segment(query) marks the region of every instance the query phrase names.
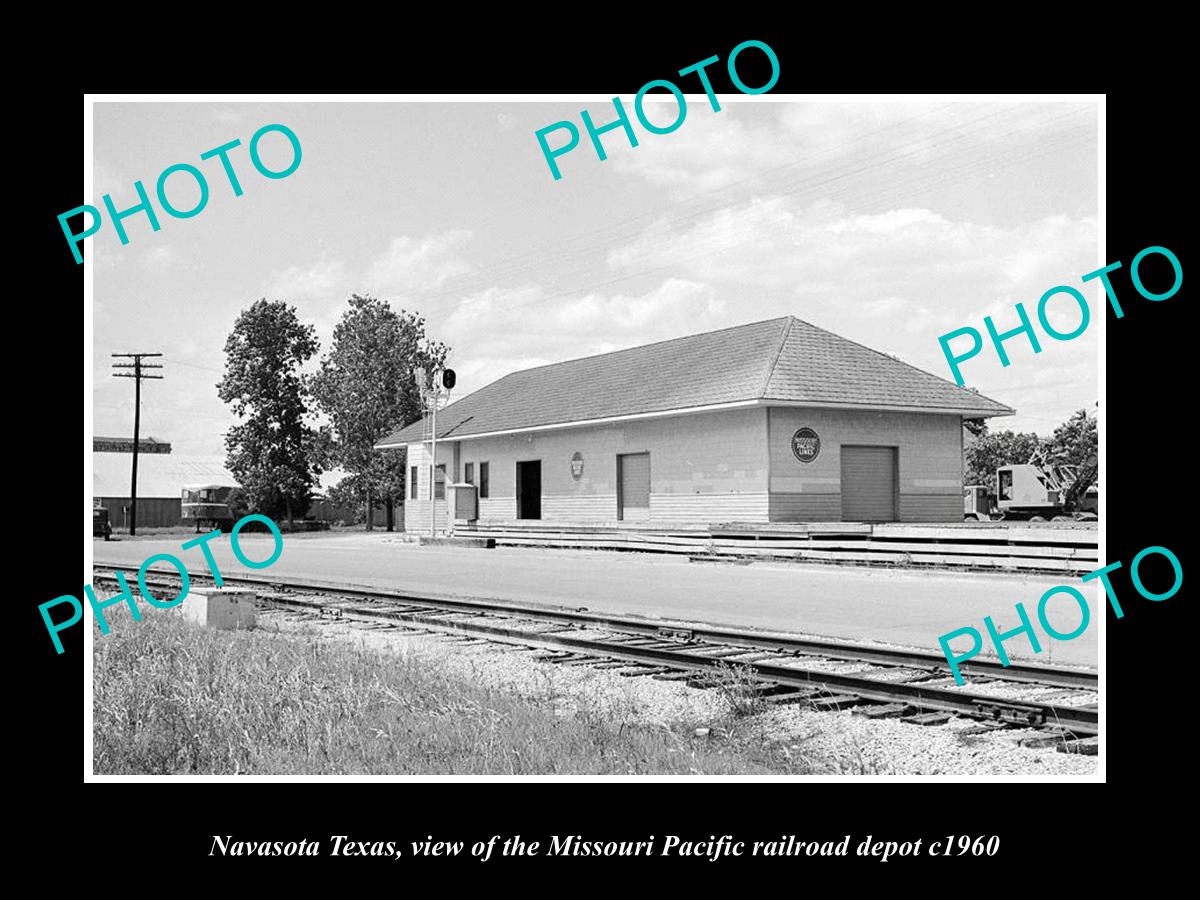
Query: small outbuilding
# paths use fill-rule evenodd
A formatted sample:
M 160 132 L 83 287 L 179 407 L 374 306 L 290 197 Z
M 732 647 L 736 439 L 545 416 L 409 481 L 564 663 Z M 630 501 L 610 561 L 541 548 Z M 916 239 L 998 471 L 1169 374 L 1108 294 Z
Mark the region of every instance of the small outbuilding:
M 181 525 L 183 487 L 199 483 L 233 487 L 237 483 L 225 467 L 223 456 L 182 456 L 159 450 L 146 450 L 144 442 L 139 441 L 137 521 L 139 528 Z M 131 461 L 132 441 L 128 441 L 128 451 L 119 445 L 96 445 L 92 458 L 93 480 L 93 503 L 108 509 L 110 522 L 114 529 L 127 529 L 129 524 Z M 114 442 L 121 439 L 96 439 L 100 441 Z
M 405 528 L 428 533 L 431 486 L 435 492 L 437 528 L 445 528 L 455 495 L 477 493 L 474 515 L 479 523 L 545 522 L 611 524 L 617 523 L 918 522 L 963 521 L 963 420 L 1014 414 L 1010 407 L 796 318 L 789 316 L 514 372 L 438 411 L 436 477 L 431 484 L 430 419 L 414 423 L 379 442 L 375 448 L 407 448 L 409 482 Z M 449 482 L 473 485 L 475 490 L 445 489 Z

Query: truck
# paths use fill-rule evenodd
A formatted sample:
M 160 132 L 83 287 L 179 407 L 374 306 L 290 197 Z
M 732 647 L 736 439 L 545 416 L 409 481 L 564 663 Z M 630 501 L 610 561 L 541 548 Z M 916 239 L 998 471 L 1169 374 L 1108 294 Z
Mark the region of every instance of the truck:
M 1095 481 L 1098 470 L 1095 455 L 1082 466 L 1048 463 L 1039 451 L 1028 463 L 1001 466 L 997 468 L 994 496 L 985 486 L 973 485 L 964 488 L 964 519 L 977 521 L 1022 520 L 1037 522 L 1048 521 L 1096 521 L 1098 516 L 1098 491 Z
M 195 524 L 197 534 L 204 526 L 225 531 L 231 530 L 234 518 L 229 502 L 234 486 L 222 484 L 192 484 L 183 486 L 181 500 L 181 519 L 184 524 Z
M 93 505 L 93 537 L 103 537 L 105 541 L 110 540 L 112 532 L 109 513 L 108 509 L 101 505 Z

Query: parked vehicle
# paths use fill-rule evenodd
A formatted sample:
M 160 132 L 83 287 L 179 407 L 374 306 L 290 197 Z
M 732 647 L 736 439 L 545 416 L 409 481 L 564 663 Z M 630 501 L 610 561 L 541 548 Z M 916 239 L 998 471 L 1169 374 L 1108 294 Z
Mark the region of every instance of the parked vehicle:
M 1095 457 L 1082 467 L 1065 464 L 1058 465 L 1041 462 L 1040 452 L 1027 463 L 1002 466 L 997 469 L 994 493 L 983 484 L 964 487 L 964 518 L 969 521 L 1025 520 L 1035 522 L 1051 520 L 1095 521 L 1098 514 L 1098 489 L 1095 483 L 1097 468 Z
M 226 531 L 232 528 L 234 517 L 229 503 L 230 495 L 234 489 L 232 485 L 209 484 L 193 484 L 183 486 L 181 502 L 181 519 L 186 524 L 195 522 L 197 534 L 206 527 Z
M 995 495 L 991 492 L 987 486 L 980 485 L 964 486 L 964 518 L 968 521 L 990 521 L 996 517 Z
M 102 536 L 107 542 L 110 538 L 112 533 L 112 528 L 109 519 L 109 510 L 102 506 L 93 506 L 93 537 L 98 537 Z
M 1098 511 L 1098 489 L 1094 482 L 1098 471 L 1095 456 L 1081 467 L 1044 463 L 1039 452 L 1026 464 L 999 467 L 997 471 L 997 504 L 1001 517 L 1008 519 L 1022 519 L 1031 521 L 1060 520 L 1096 521 Z

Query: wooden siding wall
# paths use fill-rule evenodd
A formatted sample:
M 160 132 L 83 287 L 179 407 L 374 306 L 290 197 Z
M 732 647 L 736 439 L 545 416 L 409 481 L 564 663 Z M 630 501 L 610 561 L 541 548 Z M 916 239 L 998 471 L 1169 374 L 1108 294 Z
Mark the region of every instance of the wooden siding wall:
M 406 470 L 406 498 L 404 506 L 403 530 L 410 533 L 429 534 L 430 503 L 429 499 L 430 461 L 429 444 L 408 444 Z M 437 445 L 437 463 L 446 466 L 446 482 L 457 481 L 458 477 L 454 470 L 455 456 L 453 442 L 439 441 Z M 436 527 L 440 531 L 447 527 L 447 502 L 454 492 L 447 487 L 444 498 L 436 500 Z M 411 498 L 411 487 L 408 481 L 413 465 L 418 468 L 418 492 L 416 500 Z
M 771 408 L 769 417 L 770 475 L 770 520 L 779 522 L 842 521 L 841 498 L 840 446 L 844 444 L 899 447 L 899 517 L 902 522 L 959 522 L 963 519 L 961 421 L 957 415 L 790 408 Z M 819 457 L 808 465 L 799 461 L 791 450 L 791 438 L 797 429 L 807 426 L 816 430 L 821 442 Z
M 605 523 L 617 521 L 617 454 L 650 452 L 650 521 L 679 522 L 735 521 L 768 522 L 766 409 L 744 409 L 461 441 L 458 464 L 489 462 L 490 498 L 480 500 L 480 523 L 510 522 L 516 520 L 515 467 L 517 460 L 542 460 L 542 520 Z M 581 478 L 573 478 L 570 460 L 576 451 L 584 457 Z M 410 509 L 410 520 L 421 514 Z
M 137 503 L 137 526 L 142 527 L 155 527 L 176 526 L 181 523 L 181 498 L 139 497 Z M 128 524 L 123 508 L 129 505 L 131 498 L 127 497 L 106 497 L 98 498 L 101 505 L 108 509 L 110 524 L 114 530 L 127 530 Z

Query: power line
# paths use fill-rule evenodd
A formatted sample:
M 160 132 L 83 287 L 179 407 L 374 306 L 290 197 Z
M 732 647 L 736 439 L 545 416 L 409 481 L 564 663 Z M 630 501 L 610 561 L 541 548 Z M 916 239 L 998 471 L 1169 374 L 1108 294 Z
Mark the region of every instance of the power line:
M 171 362 L 175 365 L 185 366 L 186 367 L 201 370 L 214 372 L 218 374 L 223 374 L 222 370 L 209 366 L 205 366 L 181 361 L 172 358 Z
M 177 413 L 192 418 L 207 418 L 222 421 L 228 421 L 235 418 L 231 413 L 220 414 L 202 411 L 195 408 L 190 408 L 159 404 L 155 408 L 154 412 L 168 412 Z M 118 402 L 94 402 L 93 406 L 98 409 L 102 408 L 107 409 L 124 408 Z
M 463 276 L 451 282 L 450 286 L 412 297 L 416 304 L 486 287 L 499 278 L 515 277 L 533 268 L 594 251 L 598 247 L 627 240 L 640 233 L 643 223 L 663 215 L 665 210 L 653 209 L 646 212 L 595 228 L 579 231 L 560 240 L 558 246 L 550 248 L 551 255 L 542 247 L 511 256 L 493 267 L 468 273 L 477 280 L 462 284 Z M 788 170 L 800 169 L 809 163 L 815 163 L 841 147 L 853 146 L 868 138 L 903 126 L 941 111 L 954 104 L 947 103 L 935 108 L 870 131 L 859 133 L 847 140 L 824 148 L 818 153 L 805 156 L 706 191 L 698 191 L 672 204 L 668 213 L 677 223 L 687 221 L 734 206 L 737 200 L 701 208 L 685 215 L 686 207 L 730 192 L 742 186 L 760 187 L 767 183 L 768 176 Z M 584 247 L 568 250 L 568 245 L 585 240 L 589 241 Z M 528 266 L 523 260 L 533 260 L 536 265 Z M 991 112 L 986 118 L 1000 114 Z M 484 224 L 491 224 L 491 220 L 485 220 Z
M 953 145 L 970 139 L 974 134 L 966 128 L 1023 111 L 1019 108 L 1007 107 L 977 116 L 912 140 L 827 167 L 809 168 L 806 164 L 815 160 L 811 156 L 743 179 L 710 192 L 710 197 L 746 184 L 786 197 L 823 190 L 832 200 L 857 194 L 857 184 L 838 184 L 886 166 L 891 166 L 938 150 L 954 152 Z M 519 255 L 498 264 L 472 273 L 465 283 L 461 278 L 439 289 L 402 298 L 415 305 L 433 303 L 492 285 L 498 279 L 518 278 L 553 264 L 631 239 L 641 232 L 641 227 L 626 228 L 655 215 L 653 211 L 604 227 L 575 235 L 560 244 L 558 256 L 548 256 L 543 249 Z M 931 187 L 946 183 L 944 172 L 959 169 L 970 175 L 1003 160 L 1004 165 L 1048 155 L 1016 149 L 988 156 L 989 147 L 983 147 L 964 154 L 962 164 L 939 167 L 920 186 Z M 1030 135 L 1058 123 L 1084 117 L 1078 109 L 1071 109 L 1029 123 L 1010 119 L 989 135 L 993 144 L 1007 138 Z M 666 232 L 679 229 L 682 224 L 735 208 L 742 202 L 735 199 L 681 214 L 673 212 L 655 226 Z M 560 283 L 606 267 L 606 263 L 598 263 L 554 279 Z M 1077 142 L 1058 135 L 1042 142 L 1038 149 L 1057 148 Z M 567 250 L 563 245 L 582 238 L 605 234 L 609 234 L 579 249 Z M 868 133 L 873 135 L 941 110 L 937 109 Z M 773 184 L 764 176 L 792 168 L 792 174 Z M 903 193 L 912 194 L 913 178 L 906 184 L 898 185 Z M 878 192 L 869 199 L 877 205 L 885 192 Z M 708 255 L 712 251 L 706 250 L 682 261 Z M 537 256 L 533 263 L 519 262 L 527 256 Z M 622 281 L 649 272 L 624 275 Z M 857 143 L 865 134 L 845 143 Z M 744 228 L 732 236 L 748 233 Z M 694 195 L 686 204 L 703 195 Z M 578 289 L 565 292 L 569 296 Z
M 874 193 L 871 197 L 847 204 L 860 190 L 853 180 L 864 174 L 969 138 L 962 126 L 973 125 L 1014 110 L 1004 108 L 895 147 L 795 179 L 791 183 L 769 186 L 781 197 L 820 193 L 839 208 L 827 210 L 817 219 L 805 223 L 810 229 L 830 220 L 919 197 L 929 190 L 1048 156 L 1088 142 L 1088 136 L 1072 130 L 1046 139 L 1034 148 L 1016 147 L 997 152 L 991 147 L 983 147 L 961 154 L 955 165 L 938 164 L 937 160 L 924 162 L 916 176 Z M 504 311 L 577 297 L 598 289 L 676 269 L 680 264 L 708 258 L 744 245 L 744 239 L 757 233 L 768 221 L 761 217 L 722 235 L 715 242 L 703 241 L 686 256 L 676 256 L 667 262 L 563 290 L 552 285 L 546 295 L 504 305 Z M 992 135 L 992 142 L 1032 133 L 1055 123 L 1082 118 L 1078 110 L 1072 109 L 1041 119 L 1028 128 L 1020 124 Z M 665 231 L 676 230 L 684 223 L 732 209 L 738 205 L 736 201 L 674 218 L 662 224 Z M 541 267 L 537 264 L 506 268 L 502 265 L 474 273 L 476 278 L 517 277 Z M 452 298 L 462 289 L 461 285 L 405 299 L 420 303 Z M 612 264 L 605 260 L 556 278 L 554 284 L 605 270 Z M 589 250 L 626 239 L 631 235 L 620 235 L 604 240 Z M 486 284 L 482 279 L 469 286 Z M 930 137 L 944 137 L 939 141 L 930 141 Z
M 722 239 L 706 245 L 702 244 L 697 252 L 675 257 L 668 262 L 604 280 L 516 303 L 505 305 L 504 311 L 575 297 L 603 287 L 607 287 L 629 280 L 675 269 L 682 263 L 711 258 L 715 255 L 745 245 L 741 240 L 728 241 L 729 237 L 740 238 L 757 233 L 766 220 L 759 219 L 744 227 L 722 235 Z M 988 159 L 970 161 L 956 169 L 945 168 L 931 173 L 924 183 L 916 183 L 917 191 L 913 191 L 913 183 L 904 186 L 899 193 L 891 193 L 892 203 L 916 195 L 932 185 L 944 186 L 987 169 L 1011 166 L 1046 154 L 1017 153 Z M 865 212 L 880 205 L 881 198 L 888 195 L 880 193 L 854 206 L 845 206 L 827 211 L 823 217 L 804 223 L 811 228 L 839 217 Z M 599 264 L 583 271 L 592 271 L 605 268 Z M 947 177 L 948 172 L 955 172 L 959 177 Z M 1059 144 L 1050 144 L 1050 148 L 1058 149 Z M 1062 143 L 1068 146 L 1076 142 L 1068 141 Z M 788 191 L 784 194 L 792 194 L 796 191 Z
M 535 257 L 536 265 L 511 267 L 505 263 L 472 274 L 483 279 L 469 284 L 453 283 L 445 288 L 413 298 L 418 303 L 441 298 L 485 286 L 498 277 L 514 277 L 539 266 L 593 251 L 599 247 L 628 240 L 641 233 L 642 225 L 631 230 L 624 228 L 664 214 L 658 209 L 597 228 L 577 233 L 560 242 L 560 249 L 568 243 L 598 236 L 608 232 L 609 236 L 558 256 L 548 256 L 544 247 L 513 257 L 508 262 L 516 261 L 526 257 Z M 740 202 L 736 199 L 700 208 L 693 212 L 681 212 L 681 207 L 728 192 L 745 185 L 759 189 L 773 189 L 767 176 L 786 170 L 806 171 L 807 164 L 816 163 L 841 147 L 855 145 L 870 137 L 896 128 L 940 111 L 952 103 L 868 132 L 858 134 L 846 141 L 824 148 L 820 151 L 707 191 L 694 193 L 689 197 L 672 205 L 666 217 L 668 227 L 732 208 Z M 1011 108 L 994 112 L 938 132 L 932 135 L 953 133 L 967 124 L 973 124 L 1013 110 Z M 900 146 L 922 145 L 929 136 Z M 873 155 L 887 154 L 886 149 Z

